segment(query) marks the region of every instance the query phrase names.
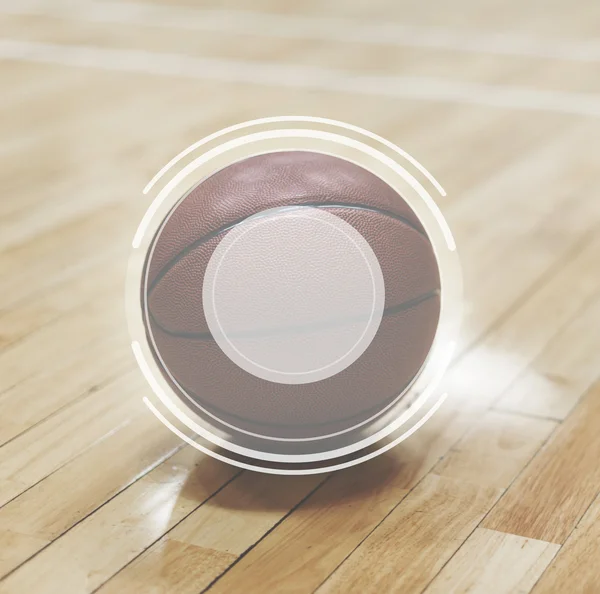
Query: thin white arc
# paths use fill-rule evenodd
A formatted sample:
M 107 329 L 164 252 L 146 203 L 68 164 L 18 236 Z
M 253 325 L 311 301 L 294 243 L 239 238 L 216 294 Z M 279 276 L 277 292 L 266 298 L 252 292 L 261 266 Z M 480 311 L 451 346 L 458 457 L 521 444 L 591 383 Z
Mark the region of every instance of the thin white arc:
M 243 448 L 222 439 L 201 427 L 184 414 L 170 401 L 156 380 L 146 360 L 138 342 L 134 341 L 131 346 L 141 371 L 157 397 L 182 423 L 212 443 L 232 452 L 245 456 L 254 457 L 266 461 L 290 463 L 289 457 L 278 454 L 269 454 L 248 448 Z M 446 360 L 444 365 L 440 365 L 437 375 L 431 380 L 417 399 L 403 415 L 373 435 L 353 445 L 326 452 L 327 455 L 304 454 L 295 456 L 294 462 L 315 462 L 351 454 L 372 444 L 385 437 L 397 429 L 417 412 L 435 390 L 447 367 Z M 456 343 L 452 341 L 447 351 L 447 363 L 451 359 Z
M 285 129 L 271 131 L 257 132 L 235 139 L 230 140 L 206 152 L 187 165 L 168 182 L 159 193 L 146 212 L 137 230 L 132 245 L 135 250 L 139 247 L 150 221 L 170 191 L 190 173 L 209 160 L 231 149 L 263 139 L 288 138 L 296 137 L 305 138 L 315 138 L 329 140 L 360 150 L 374 157 L 400 175 L 427 204 L 441 229 L 450 251 L 455 251 L 456 245 L 451 231 L 444 217 L 434 201 L 425 189 L 406 169 L 389 157 L 376 149 L 359 141 L 329 132 L 299 129 Z
M 156 352 L 160 362 L 174 384 L 178 386 L 184 396 L 195 406 L 199 408 L 202 412 L 221 424 L 229 428 L 251 436 L 273 441 L 296 442 L 305 442 L 332 438 L 356 429 L 364 425 L 382 415 L 398 403 L 403 394 L 402 392 L 398 394 L 396 398 L 383 409 L 371 417 L 347 429 L 316 438 L 296 438 L 292 439 L 284 438 L 276 438 L 269 436 L 254 433 L 233 425 L 214 415 L 209 411 L 203 408 L 195 401 L 190 399 L 185 390 L 172 375 L 169 371 L 161 357 L 159 352 Z M 201 434 L 202 432 L 193 420 L 189 419 L 189 424 L 185 419 L 188 417 L 177 417 L 190 428 Z M 417 405 L 426 392 L 424 391 L 411 407 L 417 410 L 421 405 Z M 360 442 L 357 446 L 351 447 L 349 453 L 361 448 L 364 442 Z M 305 207 L 291 206 L 281 207 L 283 209 L 290 209 L 307 208 Z M 258 212 L 255 217 L 260 218 L 263 214 Z M 211 437 L 205 437 L 211 442 Z M 225 447 L 221 441 L 221 447 Z M 212 436 L 211 432 L 207 433 Z M 215 435 L 214 439 L 218 439 Z M 246 451 L 243 455 L 247 455 Z M 432 380 L 436 382 L 439 380 Z
M 312 130 L 286 129 L 253 133 L 224 143 L 198 157 L 184 168 L 168 182 L 155 199 L 146 215 L 154 207 L 155 211 L 171 190 L 192 171 L 216 155 L 222 154 L 231 148 L 242 146 L 261 139 L 271 139 L 283 137 L 301 137 L 316 138 L 336 141 L 343 145 L 353 147 L 374 157 L 391 168 L 415 190 L 424 201 L 435 204 L 431 197 L 423 187 L 404 167 L 374 148 L 359 141 L 328 132 L 323 132 Z M 450 250 L 453 251 L 451 242 L 453 239 L 446 221 L 439 211 L 434 211 L 434 216 L 439 217 L 438 221 Z M 145 216 L 138 230 L 140 245 L 145 230 L 143 226 L 149 224 Z M 351 451 L 355 451 L 360 447 L 364 447 L 364 442 L 360 442 L 352 447 L 341 448 Z M 229 448 L 221 441 L 222 448 L 234 450 L 233 444 L 229 444 Z M 417 399 L 418 403 L 429 390 L 425 389 L 422 395 Z M 255 452 L 256 457 L 262 457 L 260 453 Z M 385 429 L 377 433 L 382 435 Z M 413 409 L 417 405 L 415 404 L 409 410 Z
M 207 455 L 229 464 L 245 469 L 269 474 L 284 475 L 305 475 L 318 474 L 335 471 L 354 466 L 372 459 L 393 448 L 412 435 L 426 423 L 441 406 L 449 394 L 443 393 L 432 407 L 419 421 L 403 434 L 389 443 L 375 451 L 351 461 L 318 469 L 301 469 L 293 470 L 268 468 L 249 464 L 223 456 L 197 443 L 178 429 L 163 416 L 147 397 L 143 398 L 144 403 L 163 424 L 175 434 L 190 445 Z
M 181 170 L 159 193 L 149 210 L 153 208 L 157 210 L 159 205 L 173 188 L 192 171 L 205 162 L 233 147 L 242 146 L 258 139 L 296 136 L 318 138 L 336 141 L 341 144 L 352 147 L 371 155 L 387 165 L 398 174 L 425 200 L 435 204 L 427 192 L 415 178 L 411 175 L 402 166 L 375 149 L 358 141 L 331 133 L 311 130 L 302 130 L 286 129 L 252 134 L 236 139 L 231 140 L 198 157 Z M 444 234 L 448 247 L 452 248 L 445 230 L 450 234 L 450 241 L 452 237 L 447 224 L 443 217 L 440 213 L 438 223 Z M 145 231 L 143 226 L 148 224 L 145 216 L 138 230 L 140 244 Z M 423 399 L 428 391 L 427 387 L 409 410 L 418 410 L 417 403 Z M 360 442 L 360 444 L 345 448 L 351 452 L 364 446 L 364 442 Z M 228 448 L 221 439 L 220 446 Z M 256 452 L 258 458 L 266 455 Z M 380 436 L 386 429 L 375 434 Z M 234 449 L 233 444 L 229 444 L 229 449 Z M 195 429 L 199 434 L 203 431 Z
M 436 179 L 418 160 L 395 144 L 380 136 L 367 130 L 351 124 L 327 118 L 306 116 L 275 116 L 256 119 L 230 126 L 207 136 L 186 148 L 167 163 L 150 181 L 144 188 L 143 193 L 147 194 L 158 181 L 162 177 L 179 161 L 199 147 L 219 137 L 245 128 L 264 124 L 277 123 L 305 122 L 326 124 L 343 128 L 366 136 L 386 146 L 399 154 L 408 161 L 425 176 L 442 196 L 446 196 L 446 191 Z

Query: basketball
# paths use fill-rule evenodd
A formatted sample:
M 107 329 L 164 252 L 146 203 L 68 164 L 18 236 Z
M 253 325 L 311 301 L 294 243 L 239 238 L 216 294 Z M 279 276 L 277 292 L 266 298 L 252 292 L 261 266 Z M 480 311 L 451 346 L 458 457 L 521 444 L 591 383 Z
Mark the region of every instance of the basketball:
M 440 313 L 440 277 L 436 256 L 423 225 L 406 201 L 384 181 L 364 168 L 339 157 L 308 151 L 281 151 L 254 156 L 227 166 L 199 183 L 173 207 L 155 235 L 146 260 L 142 297 L 148 341 L 161 371 L 177 395 L 211 423 L 232 433 L 239 432 L 275 439 L 314 439 L 364 426 L 403 396 L 422 368 L 434 341 Z M 366 340 L 362 312 L 373 312 L 371 280 L 381 289 L 380 317 L 372 323 Z M 209 314 L 210 295 L 216 295 L 218 309 Z M 217 338 L 225 320 L 229 320 L 229 330 Z M 353 351 L 346 359 L 336 354 Z

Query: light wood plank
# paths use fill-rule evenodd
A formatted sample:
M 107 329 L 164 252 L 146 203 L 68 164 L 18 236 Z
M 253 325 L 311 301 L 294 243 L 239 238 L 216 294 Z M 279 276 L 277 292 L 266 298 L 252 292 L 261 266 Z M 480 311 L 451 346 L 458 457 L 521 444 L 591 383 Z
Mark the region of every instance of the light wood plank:
M 133 594 L 164 594 L 193 592 L 195 594 L 210 584 L 211 579 L 227 569 L 236 559 L 235 555 L 203 548 L 169 539 L 161 539 L 157 546 L 152 548 L 146 557 L 131 571 L 126 571 L 118 575 L 114 582 L 116 586 L 111 582 L 99 590 L 103 594 L 110 592 L 125 592 Z
M 600 457 L 600 434 L 597 429 L 600 418 L 600 383 L 596 383 L 571 415 L 557 431 L 547 445 L 535 458 L 525 471 L 512 486 L 483 523 L 483 527 L 535 539 L 563 544 L 600 489 L 600 468 L 596 462 Z
M 265 476 L 259 483 L 253 473 L 245 472 L 235 481 L 230 484 L 205 506 L 190 516 L 168 535 L 168 539 L 175 540 L 204 548 L 237 555 L 241 555 L 278 521 L 314 489 L 326 480 L 327 475 L 314 475 L 294 477 Z
M 23 485 L 15 479 L 14 498 L 0 509 L 0 523 L 3 533 L 11 534 L 12 542 L 23 541 L 27 543 L 34 537 L 51 541 L 58 537 L 97 508 L 178 450 L 181 446 L 180 440 L 166 429 L 157 426 L 155 418 L 146 411 L 144 415 L 120 425 L 114 425 L 111 433 L 75 458 L 41 480 L 22 493 Z M 0 569 L 0 577 L 27 559 L 30 555 L 23 557 L 17 547 L 7 550 L 3 565 Z M 29 546 L 26 551 L 32 553 Z
M 268 476 L 258 483 L 252 473 L 244 473 L 162 538 L 98 591 L 105 594 L 129 591 L 168 593 L 176 591 L 180 594 L 193 594 L 205 588 L 242 554 L 252 546 L 296 505 L 325 479 L 321 476 L 293 477 Z M 190 561 L 198 565 L 194 568 L 189 567 Z
M 117 341 L 114 336 L 96 340 L 71 356 L 65 357 L 63 362 L 54 369 L 48 369 L 35 373 L 0 395 L 0 405 L 2 409 L 2 423 L 0 423 L 0 446 L 18 436 L 80 398 L 85 398 L 91 394 L 100 390 L 133 368 L 129 346 L 120 336 Z M 96 365 L 90 366 L 89 361 L 98 361 Z
M 210 496 L 237 473 L 237 469 L 208 458 L 190 446 L 171 457 L 164 445 L 162 453 L 156 446 L 142 454 L 143 444 L 152 436 L 146 427 L 144 432 L 137 430 L 112 441 L 112 453 L 128 446 L 129 454 L 107 473 L 81 487 L 73 488 L 59 509 L 34 510 L 35 495 L 27 501 L 23 497 L 18 507 L 11 510 L 9 520 L 0 510 L 0 521 L 20 530 L 18 534 L 10 533 L 8 544 L 17 547 L 2 563 L 5 570 L 39 551 L 34 559 L 11 574 L 2 584 L 2 592 L 91 593 L 130 560 L 206 501 Z M 113 493 L 116 485 L 124 486 L 136 478 L 131 474 L 136 470 L 142 474 L 149 469 L 140 465 L 144 455 L 146 466 L 161 455 L 167 459 L 129 487 L 117 499 L 112 499 L 95 514 L 85 517 Z M 81 476 L 82 467 L 73 467 L 58 480 L 47 481 L 44 490 L 50 496 L 70 478 Z M 93 460 L 88 456 L 87 464 L 102 461 L 110 452 L 97 450 Z M 163 435 L 163 442 L 172 451 L 176 441 Z M 56 538 L 71 526 L 75 526 L 61 537 Z M 45 535 L 46 539 L 42 540 L 32 534 Z M 54 540 L 48 548 L 40 549 Z
M 492 411 L 486 414 L 450 451 L 433 469 L 433 473 L 460 480 L 502 488 L 507 488 L 520 470 L 525 466 L 555 429 L 558 425 L 553 421 L 521 417 Z
M 597 562 L 597 555 L 600 544 L 600 497 L 597 497 L 565 543 L 558 554 L 532 591 L 532 594 L 550 594 L 556 592 L 580 592 L 584 594 L 592 594 L 597 591 L 600 580 L 600 569 Z
M 129 423 L 134 418 L 142 413 L 148 414 L 141 404 L 142 381 L 140 375 L 137 371 L 121 378 L 97 392 L 67 408 L 0 448 L 0 507 L 56 470 L 88 449 L 92 445 L 101 441 Z
M 321 594 L 337 592 L 359 593 L 376 592 L 402 593 L 420 591 L 439 570 L 476 526 L 500 495 L 501 490 L 429 474 L 394 511 L 352 554 L 317 591 Z M 222 586 L 215 588 L 215 592 L 227 592 L 227 583 L 224 579 Z
M 0 441 L 14 439 L 0 450 L 1 495 L 17 498 L 0 510 L 0 569 L 16 572 L 0 584 L 0 591 L 82 593 L 100 587 L 113 592 L 198 592 L 244 555 L 214 587 L 226 591 L 312 591 L 367 537 L 322 589 L 342 590 L 355 573 L 371 574 L 386 592 L 395 556 L 406 564 L 405 593 L 421 592 L 437 574 L 431 590 L 528 591 L 558 545 L 479 528 L 460 546 L 480 518 L 553 430 L 555 422 L 506 414 L 509 402 L 515 412 L 565 418 L 594 378 L 598 287 L 597 266 L 600 180 L 597 167 L 599 125 L 595 120 L 481 107 L 243 85 L 117 73 L 3 61 L 0 65 L 6 88 L 0 101 L 2 216 L 0 275 L 5 280 L 0 298 Z M 172 155 L 215 128 L 269 113 L 315 113 L 357 123 L 401 144 L 432 170 L 450 193 L 439 203 L 457 238 L 464 269 L 467 315 L 458 360 L 445 382 L 450 400 L 418 434 L 382 459 L 334 476 L 277 526 L 302 496 L 301 483 L 243 474 L 206 504 L 200 505 L 235 469 L 198 463 L 190 447 L 168 459 L 180 445 L 136 400 L 146 388 L 121 378 L 130 367 L 119 285 L 131 238 L 146 203 L 138 197 L 140 188 Z M 173 29 L 93 24 L 77 26 L 47 19 L 0 17 L 8 35 L 32 39 L 260 60 L 336 68 L 353 72 L 380 71 L 546 89 L 597 92 L 596 65 L 379 47 L 347 42 L 263 39 L 259 36 L 198 35 Z M 253 9 L 394 21 L 461 28 L 468 43 L 474 31 L 506 31 L 519 36 L 593 37 L 599 25 L 600 6 L 585 0 L 576 12 L 553 0 L 543 10 L 497 0 L 435 6 L 435 10 L 383 0 L 307 2 L 300 6 L 256 0 Z M 537 586 L 544 591 L 595 591 L 593 506 Z M 524 472 L 544 486 L 534 493 L 541 506 L 558 486 L 567 497 L 556 506 L 573 526 L 594 494 L 562 468 L 581 449 L 559 439 L 567 451 L 551 473 L 544 464 Z M 538 457 L 563 456 L 554 437 Z M 110 389 L 120 381 L 123 402 Z M 503 412 L 485 412 L 495 403 Z
M 95 264 L 78 276 L 40 293 L 33 295 L 8 309 L 0 313 L 0 353 L 13 344 L 39 329 L 54 322 L 59 318 L 63 318 L 74 313 L 87 302 L 97 300 L 100 295 L 105 301 L 114 303 L 114 299 L 119 291 L 122 295 L 123 279 L 123 268 L 122 263 L 112 259 Z
M 423 594 L 528 594 L 537 580 L 559 550 L 559 545 L 525 538 L 518 536 L 477 528 L 426 590 Z
M 218 592 L 235 591 L 243 586 L 251 592 L 266 588 L 282 591 L 313 591 L 362 541 L 399 539 L 387 557 L 387 565 L 374 563 L 380 552 L 367 557 L 349 557 L 358 575 L 366 566 L 383 575 L 394 574 L 390 567 L 396 562 L 407 570 L 411 554 L 415 573 L 422 572 L 422 579 L 440 567 L 428 566 L 427 573 L 420 563 L 432 555 L 450 555 L 460 545 L 461 527 L 446 527 L 446 540 L 440 535 L 429 544 L 430 530 L 443 531 L 443 527 L 434 525 L 438 514 L 442 515 L 441 523 L 445 524 L 450 516 L 459 515 L 472 530 L 475 526 L 553 428 L 555 423 L 533 419 L 519 419 L 515 425 L 511 416 L 492 413 L 466 437 L 451 455 L 449 460 L 436 466 L 432 472 L 445 475 L 441 487 L 418 487 L 393 511 L 395 506 L 428 469 L 444 446 L 448 448 L 448 439 L 453 437 L 452 432 L 439 434 L 442 424 L 448 425 L 448 417 L 442 418 L 443 408 L 439 417 L 431 419 L 434 426 L 426 425 L 408 444 L 399 446 L 389 458 L 402 465 L 389 479 L 376 479 L 378 462 L 374 461 L 362 468 L 335 475 L 273 533 L 269 535 L 245 556 L 210 590 Z M 378 524 L 387 516 L 399 533 L 405 530 L 404 523 L 416 508 L 430 505 L 432 510 L 423 520 L 429 527 L 420 540 L 414 540 L 418 531 L 410 529 L 410 534 L 392 536 L 386 520 L 378 529 Z M 366 582 L 354 583 L 356 576 L 351 570 L 352 576 L 339 582 L 334 580 L 331 591 L 346 591 L 350 588 L 365 592 Z M 363 495 L 357 494 L 346 501 L 357 485 L 382 480 L 382 492 L 367 490 Z M 373 582 L 373 587 L 387 591 L 392 586 L 386 577 L 385 582 Z M 437 507 L 446 496 L 455 504 L 445 511 Z M 473 504 L 475 516 L 468 520 L 466 509 Z M 499 457 L 500 472 L 489 460 Z M 481 496 L 486 503 L 479 507 L 473 502 Z M 346 561 L 334 575 L 345 572 Z M 477 471 L 464 472 L 470 463 Z M 402 587 L 413 587 L 410 581 L 402 583 Z M 460 533 L 451 537 L 454 528 Z M 440 550 L 426 549 L 438 545 Z M 470 530 L 465 527 L 464 539 Z
M 582 269 L 588 269 L 597 252 L 597 246 L 592 243 L 545 285 L 503 325 L 499 326 L 473 354 L 467 354 L 449 377 L 447 384 L 460 399 L 460 410 L 448 412 L 444 418 L 444 409 L 439 413 L 440 423 L 445 425 L 445 432 L 437 444 L 443 449 L 444 439 L 453 434 L 455 440 L 464 429 L 464 424 L 476 417 L 476 411 L 491 401 L 514 380 L 557 328 L 577 310 L 581 299 L 586 300 L 597 287 L 586 280 L 574 293 L 564 285 L 562 277 L 577 279 Z M 337 518 L 333 512 L 327 510 L 311 518 L 311 499 L 306 505 L 295 512 L 278 530 L 255 548 L 222 581 L 226 584 L 246 583 L 253 575 L 253 559 L 260 555 L 261 566 L 267 564 L 266 558 L 270 558 L 267 571 L 274 583 L 281 584 L 284 577 L 298 579 L 308 588 L 316 586 L 368 532 L 369 528 L 353 529 L 342 516 Z M 524 342 L 527 347 L 516 362 L 510 360 L 508 367 L 502 359 L 488 359 L 489 345 L 504 343 L 504 350 Z M 319 548 L 312 544 L 326 522 L 328 534 L 340 534 L 335 538 L 339 548 L 330 544 Z M 347 490 L 348 486 L 341 486 L 339 492 L 334 489 L 336 483 L 332 481 L 331 486 L 327 485 L 313 497 L 316 506 L 321 497 L 327 497 L 327 491 L 334 497 Z M 299 559 L 305 560 L 309 541 L 312 559 L 319 560 L 319 571 Z M 473 390 L 473 376 L 478 373 L 492 381 L 488 383 L 477 382 L 478 391 Z M 298 534 L 306 535 L 304 542 L 298 538 Z M 418 452 L 417 435 L 415 439 L 415 451 Z M 377 522 L 375 514 L 371 521 L 375 526 Z M 306 506 L 309 520 L 303 513 Z M 549 310 L 554 311 L 554 315 L 548 316 Z M 553 324 L 546 323 L 549 318 Z
M 432 471 L 369 536 L 332 575 L 319 590 L 325 592 L 346 591 L 366 592 L 387 591 L 392 592 L 419 591 L 427 585 L 489 509 L 554 428 L 556 423 L 534 419 L 514 419 L 510 416 L 488 413 Z M 435 476 L 443 477 L 442 481 L 453 481 L 449 491 L 438 500 L 437 489 L 429 491 L 422 485 Z M 468 512 L 462 509 L 463 505 L 471 506 L 472 488 L 485 490 L 487 498 Z M 460 522 L 473 520 L 468 532 Z M 437 510 L 440 501 L 446 499 L 445 510 Z M 461 519 L 453 524 L 456 515 Z
M 513 27 L 540 36 L 566 34 L 570 37 L 585 37 L 586 32 L 593 37 L 595 29 L 587 22 L 588 18 L 594 20 L 598 18 L 598 7 L 590 0 L 582 0 L 582 11 L 575 15 L 565 10 L 564 4 L 553 1 L 547 3 L 547 12 L 541 15 L 536 6 L 525 5 L 521 11 L 518 3 L 487 2 L 484 6 L 476 2 L 468 1 L 459 5 L 465 9 L 464 14 L 457 14 L 456 6 L 449 6 L 444 3 L 435 4 L 433 9 L 423 9 L 422 5 L 407 4 L 401 5 L 384 0 L 357 0 L 350 4 L 342 0 L 331 0 L 325 3 L 313 0 L 298 5 L 279 3 L 272 0 L 256 0 L 252 6 L 252 11 L 264 11 L 293 18 L 296 14 L 311 17 L 331 16 L 356 19 L 360 21 L 368 19 L 405 23 L 412 27 L 428 25 L 432 26 L 457 28 L 462 34 L 467 35 L 472 31 L 482 32 L 487 35 Z M 197 3 L 192 0 L 177 0 L 175 6 L 192 9 L 197 8 Z M 171 0 L 144 0 L 151 8 L 154 4 L 172 6 Z M 228 2 L 221 5 L 233 9 L 239 8 L 238 3 Z
M 535 68 L 537 76 L 528 78 L 529 83 L 546 89 L 559 85 L 564 89 L 592 91 L 599 89 L 589 72 L 594 67 L 584 61 L 571 60 L 555 61 L 553 69 L 542 67 L 539 56 L 523 54 L 505 55 L 501 52 L 462 51 L 459 44 L 449 44 L 441 48 L 389 42 L 391 31 L 387 30 L 377 43 L 373 43 L 373 28 L 370 43 L 364 43 L 359 26 L 355 33 L 358 39 L 343 30 L 343 23 L 316 18 L 305 23 L 291 15 L 280 24 L 269 14 L 251 13 L 245 17 L 237 11 L 217 17 L 201 9 L 189 11 L 173 6 L 164 6 L 165 14 L 151 15 L 138 10 L 137 15 L 126 8 L 123 12 L 113 5 L 103 9 L 101 2 L 92 8 L 79 8 L 61 14 L 49 7 L 39 15 L 0 14 L 0 25 L 11 32 L 11 39 L 32 40 L 65 44 L 87 44 L 103 47 L 160 51 L 183 54 L 259 61 L 267 59 L 274 62 L 326 67 L 362 73 L 376 63 L 381 74 L 403 73 L 413 76 L 441 77 L 452 71 L 455 79 L 493 81 L 499 78 L 507 81 L 520 76 L 524 68 Z M 355 30 L 359 23 L 351 21 L 346 25 Z M 401 42 L 402 33 L 398 32 L 395 38 Z
M 451 392 L 470 401 L 479 400 L 482 405 L 489 405 L 502 395 L 536 357 L 542 352 L 549 340 L 575 317 L 582 308 L 595 299 L 600 289 L 600 280 L 589 272 L 595 268 L 593 263 L 600 248 L 600 234 L 595 234 L 572 249 L 571 257 L 558 262 L 553 270 L 548 271 L 538 286 L 532 287 L 504 315 L 487 335 L 484 342 L 464 354 L 457 366 L 450 371 L 445 381 Z M 487 311 L 487 305 L 481 305 L 480 315 Z
M 211 588 L 211 592 L 232 592 L 242 588 L 247 592 L 277 591 L 282 592 L 308 592 L 314 590 L 344 558 L 396 504 L 407 492 L 416 475 L 425 472 L 432 462 L 423 452 L 404 449 L 393 456 L 384 456 L 373 461 L 359 471 L 338 472 L 275 530 L 263 539 Z
M 126 332 L 124 309 L 122 305 L 115 302 L 111 295 L 101 294 L 96 298 L 40 327 L 27 336 L 0 352 L 0 362 L 3 372 L 0 382 L 0 392 L 5 390 L 33 376 L 62 366 L 69 361 L 69 356 L 76 356 L 90 344 L 112 334 L 120 338 L 122 343 L 128 343 Z
M 79 275 L 96 262 L 121 257 L 126 261 L 127 245 L 125 238 L 114 237 L 114 229 L 118 228 L 123 218 L 123 206 L 114 206 L 99 211 L 83 220 L 76 219 L 38 236 L 33 240 L 6 252 L 0 252 L 0 269 L 9 281 L 6 285 L 6 290 L 0 297 L 0 308 L 11 308 L 32 294 L 37 293 L 65 280 Z M 108 236 L 113 239 L 107 242 Z
M 510 387 L 496 405 L 498 409 L 561 419 L 565 418 L 575 406 L 580 396 L 584 394 L 598 376 L 598 360 L 600 356 L 600 334 L 597 330 L 600 324 L 600 299 L 596 299 L 589 306 L 584 308 L 568 325 L 551 340 L 541 354 L 531 364 L 517 383 Z

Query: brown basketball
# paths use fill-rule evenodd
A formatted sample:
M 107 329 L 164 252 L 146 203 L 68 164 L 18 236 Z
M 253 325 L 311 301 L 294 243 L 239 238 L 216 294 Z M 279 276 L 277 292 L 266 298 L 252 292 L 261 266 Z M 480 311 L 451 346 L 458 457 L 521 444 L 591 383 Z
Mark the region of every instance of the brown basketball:
M 397 192 L 370 171 L 342 159 L 314 152 L 286 151 L 255 156 L 231 165 L 202 181 L 174 207 L 155 237 L 145 267 L 146 284 L 142 296 L 149 339 L 163 372 L 182 398 L 198 405 L 197 414 L 209 414 L 212 423 L 222 421 L 226 426 L 277 438 L 310 438 L 346 430 L 374 416 L 405 391 L 421 370 L 434 340 L 440 314 L 440 278 L 434 250 L 417 215 Z M 211 335 L 203 308 L 202 286 L 210 257 L 226 235 L 249 217 L 266 210 L 286 206 L 310 206 L 327 211 L 351 225 L 367 240 L 378 260 L 385 283 L 385 309 L 377 334 L 361 356 L 347 368 L 324 380 L 302 384 L 283 384 L 262 379 L 236 365 L 220 348 Z

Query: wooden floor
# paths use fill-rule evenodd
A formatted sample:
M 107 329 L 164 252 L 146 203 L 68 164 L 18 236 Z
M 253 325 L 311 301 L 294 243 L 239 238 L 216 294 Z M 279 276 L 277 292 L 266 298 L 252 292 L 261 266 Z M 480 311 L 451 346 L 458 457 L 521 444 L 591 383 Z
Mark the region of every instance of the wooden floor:
M 191 0 L 89 1 L 0 0 L 0 188 L 0 590 L 1 594 L 160 593 L 424 593 L 600 593 L 600 93 L 600 4 L 595 0 L 413 2 L 392 0 L 225 1 L 211 6 Z M 444 381 L 451 397 L 419 432 L 389 453 L 359 467 L 329 475 L 277 477 L 238 471 L 185 446 L 142 405 L 148 390 L 131 354 L 124 314 L 124 278 L 131 239 L 148 203 L 140 190 L 172 156 L 207 133 L 245 119 L 282 114 L 320 115 L 361 125 L 394 141 L 426 165 L 449 192 L 439 203 L 457 238 L 465 278 L 466 318 L 458 356 Z

